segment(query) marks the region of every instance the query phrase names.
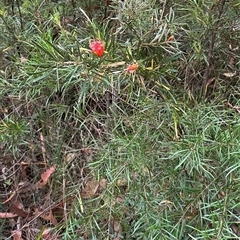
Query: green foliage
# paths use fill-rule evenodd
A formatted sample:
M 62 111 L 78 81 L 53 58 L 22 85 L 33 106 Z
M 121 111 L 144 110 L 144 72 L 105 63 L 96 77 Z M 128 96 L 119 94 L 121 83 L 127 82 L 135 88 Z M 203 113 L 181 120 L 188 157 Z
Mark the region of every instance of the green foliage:
M 11 119 L 11 116 L 10 118 L 6 118 L 3 120 L 2 121 L 0 125 L 0 131 L 1 135 L 0 136 L 0 140 L 5 147 L 6 145 L 6 150 L 10 150 L 14 153 L 16 153 L 21 145 L 22 145 L 26 144 L 25 139 L 26 141 L 26 136 L 29 131 L 26 123 L 25 120 L 20 120 L 22 119 L 17 120 Z
M 238 1 L 172 1 L 138 0 L 112 1 L 108 7 L 104 1 L 55 1 L 27 0 L 23 1 L 5 1 L 0 4 L 0 37 L 2 44 L 0 50 L 0 149 L 4 157 L 13 154 L 11 165 L 18 166 L 13 175 L 9 161 L 0 165 L 4 177 L 1 181 L 0 188 L 6 196 L 18 186 L 22 172 L 18 170 L 22 155 L 34 166 L 34 173 L 42 171 L 38 164 L 56 165 L 57 171 L 50 186 L 52 201 L 64 200 L 64 217 L 56 229 L 62 239 L 239 239 L 239 140 L 240 132 L 239 68 L 239 24 L 236 20 L 239 14 Z M 105 54 L 98 58 L 91 51 L 89 45 L 96 38 L 105 44 Z M 132 72 L 128 72 L 128 65 L 138 66 Z M 2 169 L 10 168 L 6 173 Z M 42 235 L 42 229 L 36 236 Z

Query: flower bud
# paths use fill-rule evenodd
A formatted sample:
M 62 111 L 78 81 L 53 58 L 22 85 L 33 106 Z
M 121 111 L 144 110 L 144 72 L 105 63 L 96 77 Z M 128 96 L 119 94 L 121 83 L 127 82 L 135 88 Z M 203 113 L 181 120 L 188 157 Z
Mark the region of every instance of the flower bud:
M 138 68 L 139 67 L 138 63 L 134 63 L 136 64 L 129 65 L 127 66 L 126 71 L 130 73 L 131 73 L 135 72 Z
M 102 57 L 104 54 L 104 50 L 105 50 L 103 42 L 99 40 L 95 40 L 90 43 L 90 48 L 95 55 L 99 57 Z

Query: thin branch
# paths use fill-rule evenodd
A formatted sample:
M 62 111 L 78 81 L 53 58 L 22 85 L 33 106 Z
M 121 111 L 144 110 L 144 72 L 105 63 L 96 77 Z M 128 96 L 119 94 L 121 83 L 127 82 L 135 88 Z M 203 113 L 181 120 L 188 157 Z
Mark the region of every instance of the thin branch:
M 16 0 L 18 10 L 20 21 L 21 29 L 23 32 L 23 23 L 21 11 L 19 3 L 19 0 Z
M 165 11 L 167 3 L 167 0 L 165 0 L 163 6 L 161 15 L 160 20 L 161 21 L 162 21 Z
M 208 64 L 204 73 L 203 80 L 203 85 L 204 97 L 206 94 L 206 88 L 209 77 L 211 73 L 214 69 L 213 62 L 214 51 L 216 40 L 215 42 L 217 32 L 219 27 L 219 22 L 224 12 L 224 8 L 226 1 L 227 0 L 223 0 L 219 3 L 220 2 L 216 3 L 219 5 L 217 19 L 215 22 L 214 27 L 211 31 L 210 41 L 209 45 L 207 61 L 208 61 Z M 213 11 L 216 5 L 214 3 L 210 10 Z

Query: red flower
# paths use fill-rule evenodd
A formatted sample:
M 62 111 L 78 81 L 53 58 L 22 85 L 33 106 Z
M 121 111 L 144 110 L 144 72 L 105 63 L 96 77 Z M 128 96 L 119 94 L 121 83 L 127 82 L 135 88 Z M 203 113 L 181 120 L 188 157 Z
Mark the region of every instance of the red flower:
M 128 65 L 126 71 L 130 73 L 131 73 L 135 72 L 138 68 L 139 67 L 138 63 L 134 63 L 136 64 Z
M 105 51 L 104 44 L 103 45 L 102 41 L 99 40 L 95 40 L 90 43 L 90 48 L 95 55 L 99 57 L 102 57 L 104 54 L 104 49 Z

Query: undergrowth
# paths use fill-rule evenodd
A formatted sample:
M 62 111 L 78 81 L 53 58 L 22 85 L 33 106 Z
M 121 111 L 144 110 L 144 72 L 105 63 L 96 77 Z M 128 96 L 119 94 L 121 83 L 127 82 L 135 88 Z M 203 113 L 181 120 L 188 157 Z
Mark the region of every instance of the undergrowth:
M 7 239 L 138 239 L 239 239 L 240 234 L 239 223 L 239 173 L 240 106 L 239 93 L 239 43 L 238 1 L 156 1 L 152 0 L 98 1 L 73 1 L 18 0 L 0 2 L 0 28 L 1 32 L 0 65 L 0 167 L 1 171 L 0 186 L 0 239 Z M 98 55 L 90 46 L 94 41 L 103 44 L 105 49 Z M 12 214 L 8 220 L 6 213 Z

